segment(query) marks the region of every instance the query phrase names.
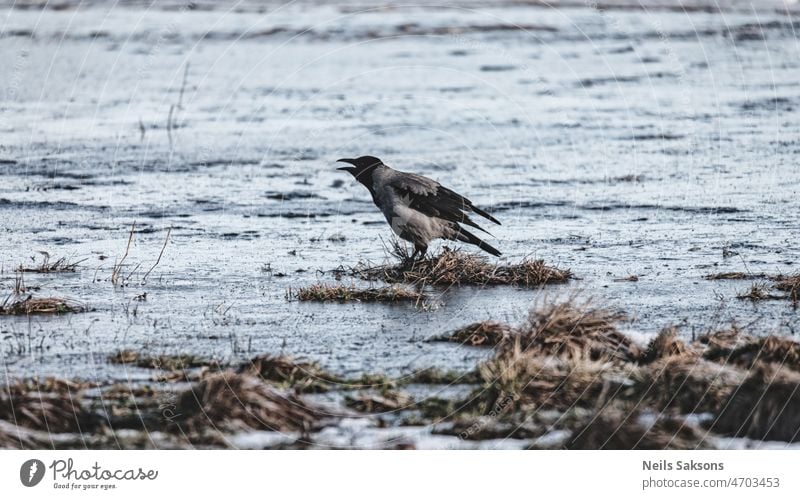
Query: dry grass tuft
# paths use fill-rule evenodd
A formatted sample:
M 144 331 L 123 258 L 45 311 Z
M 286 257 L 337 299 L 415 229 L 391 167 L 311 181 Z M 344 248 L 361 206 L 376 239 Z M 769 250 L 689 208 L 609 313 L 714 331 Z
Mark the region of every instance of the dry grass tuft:
M 743 380 L 746 373 L 738 369 L 704 360 L 694 355 L 687 355 L 666 357 L 636 371 L 633 377 L 636 382 L 632 396 L 638 401 L 644 402 L 646 406 L 657 411 L 676 408 L 683 414 L 709 412 L 716 412 Z
M 445 335 L 433 338 L 432 341 L 446 341 L 459 343 L 472 346 L 496 346 L 502 342 L 507 341 L 516 333 L 515 329 L 506 324 L 492 321 L 483 321 L 474 323 Z
M 747 437 L 759 440 L 776 440 L 788 442 L 800 441 L 800 373 L 785 368 L 774 364 L 759 364 L 736 391 L 727 399 L 712 426 L 711 431 L 724 433 L 734 437 Z
M 704 276 L 705 279 L 710 280 L 735 280 L 758 279 L 763 279 L 769 277 L 765 274 L 755 274 L 740 272 L 724 272 L 722 273 L 712 274 Z
M 86 259 L 75 262 L 71 261 L 66 258 L 60 258 L 54 261 L 50 262 L 50 255 L 42 251 L 43 259 L 40 264 L 33 266 L 18 265 L 17 272 L 38 273 L 70 273 L 75 272 L 80 264 L 86 260 Z
M 697 353 L 678 338 L 677 329 L 673 327 L 668 327 L 661 330 L 657 336 L 651 340 L 641 358 L 640 362 L 645 364 L 661 359 L 672 356 L 690 356 Z
M 315 284 L 311 286 L 288 291 L 286 296 L 303 301 L 330 301 L 393 302 L 407 301 L 415 302 L 422 302 L 426 296 L 417 291 L 397 286 L 392 286 L 376 288 L 358 289 L 354 286 Z
M 615 404 L 606 407 L 587 417 L 585 423 L 577 428 L 565 444 L 566 449 L 590 450 L 606 449 L 615 450 L 652 450 L 713 448 L 706 440 L 704 432 L 692 426 L 680 418 L 662 416 L 651 424 L 644 419 L 638 411 L 626 405 Z
M 616 360 L 624 362 L 636 362 L 641 356 L 640 348 L 629 338 L 617 330 L 617 324 L 625 318 L 623 314 L 605 309 L 592 307 L 589 302 L 580 303 L 571 299 L 557 303 L 548 304 L 542 307 L 532 309 L 529 315 L 528 324 L 523 327 L 519 339 L 523 350 L 534 350 L 544 354 L 564 357 L 578 360 L 582 359 L 595 361 Z
M 782 276 L 777 278 L 777 282 L 775 285 L 776 289 L 787 292 L 787 298 L 791 300 L 796 304 L 800 299 L 800 273 L 790 276 L 784 277 Z
M 355 379 L 348 379 L 342 380 L 340 389 L 351 390 L 362 390 L 371 389 L 384 391 L 396 388 L 398 385 L 398 381 L 383 374 L 368 374 L 366 373 Z
M 97 413 L 116 431 L 123 429 L 146 431 L 163 431 L 174 414 L 174 403 L 177 392 L 170 390 L 160 390 L 149 385 L 141 385 L 128 382 L 115 384 L 103 389 L 100 393 L 87 397 L 90 407 Z
M 439 253 L 416 260 L 412 260 L 405 247 L 397 243 L 391 254 L 400 260 L 400 264 L 371 267 L 360 266 L 352 270 L 353 275 L 368 280 L 380 280 L 391 283 L 403 283 L 429 285 L 464 285 L 468 284 L 489 285 L 514 285 L 528 287 L 534 287 L 551 283 L 564 283 L 572 277 L 571 271 L 548 266 L 541 260 L 525 259 L 517 264 L 507 265 L 493 264 L 481 255 L 445 248 Z
M 793 276 L 780 276 L 769 277 L 776 283 L 770 287 L 768 283 L 764 282 L 754 283 L 749 291 L 738 295 L 737 298 L 744 299 L 748 299 L 752 301 L 769 300 L 782 300 L 784 299 L 792 301 L 795 306 L 800 302 L 800 273 Z M 769 291 L 773 289 L 785 292 L 785 295 L 774 294 Z
M 48 433 L 41 432 L 33 430 L 16 425 L 12 422 L 8 422 L 0 419 L 0 449 L 28 450 L 39 449 L 47 449 L 52 448 L 52 442 Z
M 603 394 L 618 390 L 625 377 L 624 372 L 613 364 L 574 359 L 567 359 L 542 356 L 537 352 L 514 349 L 482 364 L 479 368 L 479 372 L 484 382 L 484 386 L 480 393 L 479 409 L 483 414 L 492 413 L 501 414 L 508 411 L 526 411 L 542 409 L 566 410 L 576 406 L 581 407 L 592 407 Z
M 759 362 L 780 364 L 800 372 L 800 344 L 791 338 L 774 336 L 768 336 L 760 338 L 754 338 L 748 341 L 729 348 L 709 348 L 706 352 L 705 357 L 712 360 L 735 365 L 750 369 Z
M 450 371 L 446 371 L 433 367 L 423 369 L 419 370 L 408 376 L 397 379 L 398 383 L 407 384 L 442 384 L 446 385 L 455 384 L 480 384 L 480 378 L 475 370 L 467 372 Z
M 42 381 L 36 379 L 7 385 L 0 390 L 0 418 L 13 424 L 36 430 L 52 433 L 79 433 L 92 429 L 95 425 L 92 417 L 81 402 L 81 384 L 59 379 L 49 378 Z
M 754 302 L 767 300 L 784 299 L 781 296 L 772 294 L 770 291 L 770 286 L 764 282 L 759 282 L 757 283 L 753 283 L 751 287 L 747 292 L 741 293 L 737 296 L 738 299 L 749 300 Z
M 23 315 L 77 313 L 86 311 L 86 308 L 81 304 L 75 301 L 67 299 L 55 297 L 43 298 L 34 298 L 30 295 L 26 298 L 22 298 L 9 296 L 0 306 L 0 315 Z
M 316 362 L 302 361 L 297 361 L 287 356 L 275 356 L 265 355 L 254 358 L 248 362 L 241 365 L 237 371 L 241 374 L 247 374 L 260 377 L 265 380 L 279 383 L 298 392 L 307 393 L 319 393 L 329 391 L 336 384 L 342 383 L 341 379 L 326 372 Z
M 738 272 L 708 275 L 705 279 L 763 279 L 759 282 L 753 283 L 750 289 L 746 292 L 736 295 L 740 299 L 747 299 L 752 301 L 773 300 L 778 300 L 787 299 L 792 301 L 795 306 L 800 302 L 800 274 L 796 274 L 791 276 L 759 274 L 747 274 Z M 772 289 L 785 292 L 785 295 L 773 294 Z M 767 282 L 772 280 L 774 284 Z
M 182 394 L 179 399 L 177 413 L 181 415 L 178 421 L 181 429 L 198 432 L 205 430 L 228 431 L 265 430 L 288 432 L 293 431 L 307 431 L 320 421 L 320 413 L 304 402 L 295 397 L 277 390 L 256 377 L 227 371 L 208 377 Z
M 381 394 L 365 393 L 361 393 L 354 397 L 346 397 L 345 402 L 347 406 L 359 412 L 374 413 L 382 413 L 393 412 L 408 408 L 414 403 L 413 397 L 405 393 L 396 391 L 385 391 Z
M 209 367 L 220 368 L 220 363 L 216 360 L 212 360 L 188 354 L 169 355 L 149 356 L 133 350 L 121 350 L 108 358 L 109 362 L 113 364 L 131 364 L 139 367 L 153 369 L 160 369 L 170 371 L 179 371 L 190 369 L 205 367 Z
M 706 349 L 703 355 L 707 358 L 713 358 L 720 355 L 722 351 L 726 357 L 734 348 L 754 340 L 752 337 L 742 332 L 740 328 L 734 324 L 727 329 L 719 330 L 707 333 L 700 336 L 698 340 L 701 345 L 706 345 Z

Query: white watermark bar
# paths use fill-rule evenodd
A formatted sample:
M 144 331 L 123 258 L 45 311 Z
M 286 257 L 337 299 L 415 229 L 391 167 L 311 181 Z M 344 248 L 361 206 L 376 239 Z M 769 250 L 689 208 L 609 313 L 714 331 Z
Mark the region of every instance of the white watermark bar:
M 335 497 L 362 498 L 457 497 L 557 497 L 566 494 L 587 494 L 583 497 L 718 497 L 800 497 L 799 452 L 790 450 L 746 451 L 321 451 L 0 451 L 0 498 L 75 497 L 171 497 L 236 497 L 232 494 L 258 493 L 260 497 Z

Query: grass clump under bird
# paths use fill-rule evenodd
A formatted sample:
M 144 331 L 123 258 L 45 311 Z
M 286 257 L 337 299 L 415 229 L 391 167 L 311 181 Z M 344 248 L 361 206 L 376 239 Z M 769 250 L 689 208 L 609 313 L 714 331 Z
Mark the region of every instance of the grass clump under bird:
M 360 278 L 373 281 L 377 280 L 392 283 L 418 284 L 438 286 L 463 285 L 514 285 L 524 287 L 536 287 L 546 284 L 566 282 L 572 278 L 571 270 L 547 266 L 543 260 L 527 258 L 516 264 L 493 264 L 484 256 L 445 247 L 441 251 L 419 259 L 413 258 L 408 248 L 396 242 L 389 252 L 399 263 L 374 266 L 360 265 L 351 270 L 353 275 Z
M 314 284 L 310 286 L 287 291 L 287 297 L 303 301 L 315 301 L 326 302 L 333 301 L 346 302 L 350 301 L 369 302 L 421 302 L 426 297 L 420 292 L 398 286 L 360 289 L 353 286 L 341 285 Z

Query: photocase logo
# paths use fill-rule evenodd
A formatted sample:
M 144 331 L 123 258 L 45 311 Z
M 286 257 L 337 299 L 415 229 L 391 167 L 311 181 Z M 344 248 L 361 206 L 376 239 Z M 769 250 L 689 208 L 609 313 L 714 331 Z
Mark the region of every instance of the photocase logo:
M 40 482 L 44 476 L 45 471 L 45 467 L 43 462 L 37 459 L 30 459 L 23 463 L 20 469 L 20 479 L 23 485 L 27 487 L 33 487 L 40 483 Z

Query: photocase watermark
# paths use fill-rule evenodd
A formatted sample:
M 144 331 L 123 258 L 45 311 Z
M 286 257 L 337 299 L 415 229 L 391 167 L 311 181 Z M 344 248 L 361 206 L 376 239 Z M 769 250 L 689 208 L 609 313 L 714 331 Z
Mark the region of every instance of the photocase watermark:
M 19 92 L 23 83 L 23 74 L 29 63 L 29 54 L 28 50 L 24 49 L 18 52 L 14 60 L 6 70 L 11 75 L 8 81 L 8 85 L 5 89 L 4 94 L 4 102 L 9 104 L 15 102 L 19 96 Z M 10 126 L 8 116 L 10 112 L 8 107 L 4 107 L 0 106 L 0 130 L 6 131 Z
M 72 458 L 66 459 L 55 459 L 47 467 L 43 461 L 36 459 L 29 459 L 20 466 L 20 481 L 26 487 L 33 487 L 39 484 L 44 478 L 48 467 L 51 473 L 53 483 L 52 488 L 57 489 L 90 490 L 94 489 L 107 490 L 117 488 L 118 482 L 133 481 L 153 481 L 157 479 L 159 474 L 158 470 L 139 467 L 135 468 L 108 468 L 95 461 L 93 465 L 87 468 L 78 467 Z
M 39 484 L 44 476 L 45 472 L 45 466 L 43 462 L 37 459 L 30 459 L 23 463 L 20 469 L 20 480 L 23 485 L 27 487 L 33 487 Z
M 164 421 L 170 424 L 174 424 L 181 414 L 177 412 L 178 408 L 178 395 L 174 390 L 170 390 L 166 379 L 162 378 L 160 384 L 164 387 L 160 391 L 161 395 L 157 398 L 158 408 Z M 161 359 L 156 358 L 153 362 L 153 368 L 165 374 L 169 371 L 163 367 Z
M 496 418 L 506 410 L 513 402 L 517 400 L 518 396 L 509 394 L 499 400 L 488 414 L 484 415 L 490 418 Z M 465 430 L 458 434 L 458 438 L 462 440 L 468 440 L 474 434 L 479 432 L 487 426 L 488 422 L 486 419 L 481 419 L 476 422 Z

